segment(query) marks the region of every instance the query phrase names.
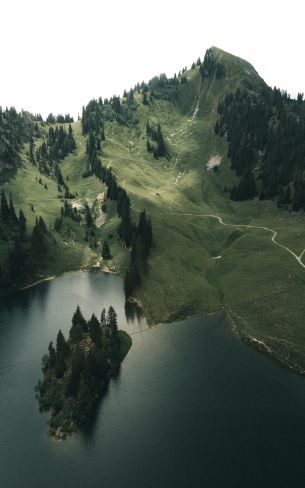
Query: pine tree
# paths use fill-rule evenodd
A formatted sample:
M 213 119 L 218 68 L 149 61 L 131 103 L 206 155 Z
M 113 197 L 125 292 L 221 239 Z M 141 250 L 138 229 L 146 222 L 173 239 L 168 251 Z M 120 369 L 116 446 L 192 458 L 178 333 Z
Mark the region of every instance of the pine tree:
M 10 192 L 9 209 L 9 214 L 10 220 L 13 225 L 17 225 L 18 224 L 18 220 L 14 207 L 12 198 L 12 194 Z
M 107 325 L 112 328 L 113 331 L 117 331 L 118 327 L 117 320 L 117 315 L 113 307 L 111 305 L 108 310 L 107 319 Z
M 104 241 L 102 249 L 102 256 L 104 260 L 108 260 L 111 259 L 111 256 L 109 247 L 107 241 Z
M 64 356 L 57 354 L 56 356 L 54 370 L 55 368 L 55 374 L 56 378 L 61 379 L 64 374 L 66 369 L 66 365 L 65 361 Z
M 71 152 L 75 151 L 76 147 L 76 143 L 73 134 L 73 132 L 71 124 L 69 122 L 68 135 L 68 148 L 69 152 Z
M 51 113 L 50 113 L 47 118 L 46 121 L 47 123 L 51 124 L 55 124 L 56 120 L 54 115 Z
M 88 323 L 88 327 L 91 339 L 95 344 L 98 344 L 100 342 L 101 338 L 101 326 L 97 318 L 93 313 Z
M 46 241 L 46 237 L 48 234 L 47 228 L 45 223 L 42 217 L 38 217 L 40 218 L 36 218 L 35 224 L 32 233 L 31 239 L 31 243 L 33 247 L 36 252 L 41 253 L 45 251 L 46 249 L 47 242 Z
M 57 356 L 66 357 L 66 356 L 69 352 L 69 346 L 65 339 L 61 329 L 60 329 L 57 336 L 56 346 L 56 350 Z
M 143 98 L 142 101 L 143 105 L 149 105 L 149 104 L 146 92 L 144 90 L 143 94 Z
M 88 326 L 87 322 L 84 317 L 78 304 L 77 307 L 72 318 L 72 324 L 75 325 L 79 325 L 83 331 L 83 332 L 87 332 L 88 330 Z
M 82 340 L 83 336 L 83 330 L 79 323 L 74 323 L 70 329 L 69 333 L 69 337 L 72 344 L 77 344 Z
M 105 308 L 103 308 L 101 314 L 101 326 L 103 326 L 107 325 L 106 312 Z
M 157 156 L 158 158 L 163 156 L 167 157 L 167 151 L 162 133 L 160 124 L 158 124 L 157 129 L 157 133 L 156 138 L 158 146 L 157 149 Z
M 92 227 L 94 223 L 90 208 L 89 207 L 87 202 L 85 202 L 84 210 L 85 216 L 85 222 L 87 227 Z
M 53 368 L 55 364 L 56 358 L 56 352 L 53 346 L 53 344 L 51 341 L 48 347 L 49 354 L 48 365 L 51 368 Z
M 2 188 L 1 197 L 1 204 L 0 215 L 2 220 L 7 223 L 9 220 L 10 216 L 10 212 L 9 208 L 5 194 L 4 190 Z

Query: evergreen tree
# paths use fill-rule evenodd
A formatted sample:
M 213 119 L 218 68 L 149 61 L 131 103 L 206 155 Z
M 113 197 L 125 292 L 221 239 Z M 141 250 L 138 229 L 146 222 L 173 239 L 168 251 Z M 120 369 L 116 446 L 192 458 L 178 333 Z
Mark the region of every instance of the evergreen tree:
M 12 194 L 10 192 L 9 209 L 9 214 L 10 220 L 13 225 L 17 225 L 18 224 L 18 220 L 14 207 L 12 198 Z
M 105 326 L 107 325 L 106 312 L 105 308 L 103 308 L 101 314 L 101 326 Z
M 83 336 L 83 330 L 81 326 L 77 323 L 74 323 L 70 329 L 69 336 L 72 345 L 73 344 L 77 344 L 82 340 Z
M 67 343 L 61 330 L 59 330 L 57 337 L 56 345 L 56 349 L 57 357 L 59 357 L 59 356 L 64 358 L 69 352 L 69 348 L 70 350 L 68 343 Z
M 46 122 L 50 124 L 55 124 L 56 120 L 54 115 L 51 112 L 47 117 Z
M 64 357 L 61 355 L 57 354 L 56 356 L 54 369 L 56 378 L 61 379 L 64 374 L 66 369 L 66 365 Z
M 143 95 L 142 101 L 143 105 L 149 105 L 149 104 L 146 92 L 144 90 Z
M 51 368 L 53 368 L 55 364 L 56 358 L 56 352 L 53 346 L 53 344 L 51 341 L 48 347 L 49 354 L 48 365 Z
M 7 223 L 9 220 L 10 216 L 10 212 L 6 197 L 4 190 L 2 188 L 1 197 L 1 207 L 0 211 L 1 219 L 5 222 Z
M 87 227 L 91 227 L 95 224 L 94 223 L 91 211 L 89 207 L 87 202 L 85 202 L 84 210 L 85 216 L 85 222 Z
M 71 124 L 69 122 L 68 135 L 68 139 L 67 144 L 69 152 L 71 152 L 75 151 L 76 147 L 76 143 L 73 134 L 73 132 Z
M 33 138 L 30 139 L 29 148 L 29 159 L 31 163 L 35 165 L 36 163 L 34 154 L 34 150 L 35 146 Z M 38 129 L 38 126 L 37 127 Z
M 36 218 L 35 224 L 32 233 L 31 239 L 31 243 L 33 247 L 36 252 L 41 253 L 45 251 L 46 249 L 47 242 L 46 241 L 46 237 L 48 234 L 47 228 L 45 223 L 42 217 L 38 217 L 40 218 Z
M 111 256 L 109 247 L 107 241 L 104 241 L 102 249 L 102 256 L 104 260 L 108 260 L 111 259 Z
M 87 322 L 84 317 L 78 304 L 77 307 L 72 318 L 72 324 L 80 326 L 83 332 L 87 332 L 88 330 L 88 326 Z
M 100 342 L 101 338 L 101 326 L 98 320 L 94 314 L 93 313 L 88 323 L 88 327 L 91 339 L 95 344 L 98 344 Z
M 108 310 L 107 319 L 107 325 L 112 328 L 113 331 L 117 331 L 118 327 L 117 320 L 117 315 L 113 307 L 111 305 Z

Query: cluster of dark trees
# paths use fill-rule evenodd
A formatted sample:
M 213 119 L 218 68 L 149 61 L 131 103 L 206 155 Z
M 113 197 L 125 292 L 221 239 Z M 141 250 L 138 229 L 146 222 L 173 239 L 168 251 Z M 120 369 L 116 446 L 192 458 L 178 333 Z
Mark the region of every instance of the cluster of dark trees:
M 80 222 L 81 221 L 81 217 L 80 213 L 76 207 L 73 207 L 69 201 L 65 199 L 64 204 L 61 208 L 60 214 L 56 219 L 54 223 L 54 230 L 59 233 L 61 229 L 63 224 L 63 218 L 66 217 L 70 218 L 76 222 Z
M 25 254 L 23 248 L 23 244 L 26 239 L 26 219 L 22 210 L 20 208 L 18 218 L 16 213 L 11 194 L 8 203 L 4 190 L 1 191 L 0 213 L 0 236 L 1 240 L 6 242 L 10 245 L 7 257 L 0 269 L 0 289 L 9 285 L 16 281 L 19 277 L 18 274 L 23 272 L 25 264 Z
M 14 107 L 3 110 L 0 106 L 0 162 L 3 166 L 14 170 L 20 164 L 20 151 L 24 143 L 28 142 L 32 136 L 34 124 L 34 116 L 27 112 L 18 113 Z
M 36 151 L 36 158 L 38 165 L 44 161 L 50 163 L 59 162 L 66 157 L 69 153 L 73 153 L 76 149 L 76 145 L 71 124 L 70 123 L 67 132 L 63 125 L 49 128 L 49 129 L 47 138 Z M 31 140 L 29 152 L 30 161 L 35 164 L 35 158 L 34 153 L 31 147 L 32 142 Z
M 207 78 L 212 79 L 216 78 L 217 79 L 223 79 L 226 74 L 225 66 L 220 60 L 216 58 L 212 49 L 208 49 L 205 54 L 204 60 L 200 67 L 200 72 L 202 79 Z
M 117 200 L 119 191 L 119 186 L 116 179 L 111 170 L 111 167 L 107 168 L 104 166 L 102 164 L 100 156 L 100 149 L 101 149 L 99 136 L 95 135 L 93 131 L 90 131 L 86 146 L 87 161 L 87 165 L 82 177 L 87 177 L 91 175 L 94 175 L 101 180 L 107 185 L 107 198 L 114 200 Z
M 50 234 L 42 217 L 37 217 L 30 237 L 27 237 L 24 230 L 23 238 L 19 235 L 15 238 L 13 247 L 9 252 L 8 263 L 9 279 L 10 285 L 17 285 L 23 282 L 27 275 L 32 273 L 36 261 L 46 254 L 48 246 L 48 239 L 50 238 Z M 20 218 L 19 220 L 19 224 L 25 228 L 25 217 L 20 224 Z
M 80 221 L 80 217 L 78 209 L 74 206 L 74 208 L 69 201 L 65 200 L 64 203 L 64 204 L 61 208 L 61 215 L 64 217 L 69 217 L 74 220 L 79 221 Z
M 101 160 L 99 156 L 101 151 L 101 138 L 99 134 L 94 132 L 91 128 L 86 144 L 86 148 L 87 162 L 86 168 L 83 174 L 83 177 L 87 177 L 93 174 L 97 176 L 98 178 L 102 179 L 102 173 Z
M 2 189 L 1 195 L 0 208 L 0 222 L 2 226 L 4 225 L 9 228 L 13 228 L 17 225 L 19 221 L 17 217 L 13 201 L 12 196 L 10 193 L 9 203 L 8 201 L 4 190 Z M 24 217 L 24 215 L 21 209 L 20 209 L 19 213 L 19 217 L 22 216 L 22 221 Z
M 36 217 L 34 226 L 32 231 L 31 240 L 31 244 L 34 251 L 36 253 L 39 255 L 46 252 L 47 248 L 47 237 L 50 236 L 50 233 L 43 218 L 41 216 L 37 217 Z
M 240 179 L 239 184 L 231 190 L 231 198 L 238 200 L 243 200 L 255 197 L 258 193 L 260 199 L 269 199 L 276 198 L 280 205 L 291 205 L 293 210 L 305 209 L 305 103 L 301 93 L 296 100 L 291 98 L 287 93 L 276 88 L 272 89 L 266 86 L 261 86 L 250 89 L 239 89 L 233 94 L 229 94 L 218 106 L 219 117 L 215 126 L 215 132 L 221 136 L 226 136 L 229 143 L 228 156 L 231 160 L 231 165 Z
M 154 98 L 164 100 L 176 101 L 178 97 L 179 87 L 182 84 L 186 83 L 187 80 L 185 76 L 183 75 L 186 69 L 185 68 L 177 74 L 170 78 L 167 77 L 165 73 L 159 75 L 154 77 L 146 83 L 143 82 L 139 87 L 142 91 L 144 93 L 149 91 L 149 95 L 150 99 Z
M 128 270 L 126 272 L 124 284 L 126 298 L 130 297 L 134 289 L 141 284 L 142 276 L 147 270 L 147 260 L 149 256 L 151 247 L 153 243 L 153 239 L 151 219 L 146 216 L 145 210 L 140 213 L 138 225 L 134 227 L 132 238 L 132 243 L 131 256 Z
M 141 275 L 146 271 L 146 264 L 150 249 L 152 245 L 152 226 L 150 218 L 146 217 L 145 211 L 141 212 L 138 225 L 132 223 L 131 215 L 130 200 L 125 189 L 120 186 L 110 168 L 105 168 L 98 157 L 96 147 L 96 139 L 92 130 L 88 138 L 93 142 L 88 142 L 87 147 L 88 161 L 90 161 L 92 172 L 107 185 L 107 198 L 112 200 L 117 201 L 117 212 L 121 220 L 118 231 L 119 237 L 125 244 L 127 248 L 132 247 L 130 264 L 125 279 L 125 285 L 126 297 L 130 296 L 135 287 L 139 286 L 141 279 Z M 89 208 L 87 227 L 92 227 L 94 221 L 90 222 L 91 213 Z M 106 259 L 110 259 L 110 250 L 108 258 L 108 250 L 105 251 Z M 104 243 L 102 254 L 104 249 Z
M 169 159 L 169 154 L 162 133 L 160 124 L 154 125 L 150 125 L 148 121 L 146 123 L 147 145 L 147 151 L 153 153 L 154 158 L 158 160 L 161 156 Z
M 102 248 L 102 257 L 104 260 L 108 260 L 111 259 L 111 255 L 109 246 L 107 241 L 104 241 Z
M 86 106 L 82 108 L 82 116 L 81 121 L 83 134 L 86 135 L 92 130 L 97 134 L 104 134 L 104 125 L 106 121 L 117 121 L 123 125 L 134 126 L 138 124 L 137 109 L 137 104 L 134 98 L 135 93 L 142 93 L 142 104 L 149 105 L 151 98 L 175 101 L 178 99 L 179 90 L 179 86 L 186 83 L 187 80 L 184 74 L 187 68 L 186 67 L 181 71 L 169 79 L 164 73 L 154 77 L 147 82 L 138 83 L 128 91 L 124 90 L 123 95 L 123 99 L 115 95 L 109 99 L 105 98 L 92 99 Z
M 121 120 L 120 122 L 127 125 L 136 125 L 138 124 L 138 120 L 136 112 L 137 110 L 137 105 L 134 98 L 134 89 L 130 89 L 128 93 L 126 91 L 125 93 L 122 105 L 123 108 L 120 115 L 121 116 Z M 144 101 L 147 105 L 148 103 L 147 95 L 145 98 L 146 94 L 144 94 Z
M 131 211 L 130 213 L 131 207 L 130 200 L 125 189 L 119 187 L 117 199 L 117 212 L 121 220 L 118 231 L 120 239 L 123 240 L 127 248 L 129 248 L 133 241 L 134 231 L 134 227 L 132 223 L 131 216 Z
M 29 146 L 29 159 L 31 163 L 36 165 L 41 173 L 54 178 L 57 182 L 59 191 L 65 190 L 65 198 L 74 198 L 75 195 L 70 193 L 67 183 L 65 182 L 60 169 L 60 161 L 66 157 L 69 153 L 73 153 L 76 149 L 76 145 L 71 124 L 69 124 L 68 131 L 62 126 L 50 127 L 48 132 L 47 139 L 45 139 L 35 152 L 34 147 L 35 147 L 33 138 L 31 138 Z
M 82 108 L 82 115 L 81 122 L 83 135 L 88 135 L 90 131 L 94 132 L 96 134 L 101 134 L 102 140 L 105 139 L 104 128 L 104 121 L 105 117 L 104 112 L 105 112 L 104 108 L 104 104 L 102 98 L 97 99 L 99 100 L 93 99 L 87 104 L 87 106 Z
M 56 116 L 51 113 L 47 116 L 46 121 L 49 124 L 53 124 L 57 123 L 61 124 L 66 123 L 73 123 L 74 121 L 73 117 L 70 116 L 70 114 L 66 114 L 64 115 L 60 114 Z M 42 118 L 38 120 L 41 120 L 42 122 Z
M 134 90 L 130 90 L 127 94 L 125 90 L 123 99 L 115 95 L 109 99 L 105 98 L 104 101 L 100 96 L 97 100 L 93 99 L 86 105 L 88 106 L 82 108 L 82 117 L 81 121 L 83 134 L 88 135 L 92 130 L 97 135 L 101 137 L 101 141 L 105 139 L 105 131 L 104 129 L 106 121 L 117 121 L 119 124 L 132 126 L 138 124 L 138 119 L 136 115 L 137 107 L 134 97 Z
M 29 235 L 27 231 L 27 220 L 21 208 L 17 216 L 11 194 L 8 202 L 4 191 L 2 190 L 1 196 L 0 217 L 0 239 L 8 244 L 8 249 L 7 256 L 2 263 L 0 270 L 0 291 L 8 292 L 13 287 L 21 284 L 26 281 L 28 276 L 32 275 L 35 271 L 36 265 L 39 267 L 41 259 L 46 256 L 51 234 L 46 225 L 42 217 L 37 217 L 31 234 Z
M 118 230 L 119 237 L 123 241 L 127 248 L 131 248 L 131 255 L 130 264 L 125 276 L 125 289 L 127 298 L 131 295 L 132 291 L 140 284 L 142 275 L 146 270 L 147 259 L 152 245 L 152 226 L 150 218 L 147 218 L 145 211 L 141 212 L 138 225 L 132 224 L 130 200 L 125 189 L 119 185 L 116 178 L 111 169 L 103 166 L 100 156 L 101 145 L 100 136 L 100 132 L 103 125 L 103 114 L 105 114 L 105 107 L 109 102 L 117 113 L 121 110 L 121 103 L 119 97 L 113 97 L 110 101 L 92 100 L 83 111 L 84 118 L 82 121 L 83 133 L 88 135 L 86 147 L 87 159 L 87 164 L 86 169 L 83 175 L 85 177 L 93 174 L 107 185 L 107 198 L 112 200 L 117 201 L 117 213 L 121 220 Z M 147 121 L 147 135 L 155 142 L 155 157 L 168 156 L 160 125 L 151 127 Z M 104 259 L 110 259 L 110 252 L 108 243 L 104 243 L 102 251 L 102 255 Z M 126 99 L 133 99 L 133 89 L 128 93 L 124 93 Z M 89 208 L 87 228 L 93 227 L 93 220 L 90 224 L 90 219 L 91 213 Z
M 63 333 L 59 330 L 55 347 L 50 343 L 48 349 L 48 354 L 43 357 L 42 366 L 44 378 L 38 383 L 36 390 L 41 410 L 51 410 L 50 429 L 51 434 L 63 438 L 77 429 L 86 427 L 93 419 L 96 407 L 109 381 L 110 376 L 116 371 L 124 357 L 121 348 L 121 335 L 118 331 L 117 314 L 111 305 L 107 312 L 103 309 L 100 320 L 93 314 L 88 322 L 84 317 L 78 305 L 72 319 L 72 326 L 69 333 L 69 340 L 65 339 Z
M 191 66 L 191 69 L 195 69 L 197 66 L 201 66 L 202 62 L 201 64 L 201 58 L 199 57 L 196 62 L 193 62 Z

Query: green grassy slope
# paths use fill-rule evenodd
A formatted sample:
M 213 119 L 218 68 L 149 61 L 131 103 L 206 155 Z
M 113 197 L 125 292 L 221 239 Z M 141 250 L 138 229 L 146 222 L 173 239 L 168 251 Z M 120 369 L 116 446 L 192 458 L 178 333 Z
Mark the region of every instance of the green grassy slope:
M 126 189 L 131 199 L 134 220 L 143 208 L 152 216 L 154 243 L 142 287 L 134 292 L 150 322 L 166 321 L 203 311 L 212 312 L 223 308 L 229 310 L 240 332 L 263 342 L 273 354 L 299 369 L 305 369 L 305 330 L 303 325 L 305 280 L 305 270 L 289 252 L 271 241 L 272 233 L 262 229 L 238 227 L 239 224 L 268 227 L 278 232 L 277 241 L 286 246 L 299 255 L 305 247 L 305 215 L 290 214 L 277 208 L 274 202 L 263 201 L 232 202 L 223 187 L 233 185 L 236 179 L 227 159 L 227 142 L 214 134 L 218 102 L 227 93 L 235 90 L 240 86 L 264 83 L 250 64 L 214 47 L 213 54 L 226 65 L 226 79 L 201 79 L 198 67 L 185 73 L 188 81 L 180 89 L 176 102 L 152 99 L 148 106 L 142 104 L 142 95 L 136 93 L 138 125 L 129 128 L 114 122 L 105 122 L 106 139 L 102 148 L 102 163 L 112 167 L 120 185 Z M 54 221 L 61 205 L 54 182 L 48 181 L 48 192 L 35 181 L 36 169 L 26 164 L 7 185 L 12 191 L 15 203 L 25 205 L 28 220 L 33 221 L 34 217 L 27 206 L 30 200 L 38 212 L 50 223 Z M 85 139 L 81 133 L 80 122 L 76 122 L 73 127 L 77 143 L 77 155 L 70 155 L 61 164 L 63 176 L 69 179 L 70 191 L 78 191 L 78 198 L 86 198 L 91 204 L 98 194 L 105 190 L 95 177 L 83 179 L 81 175 L 85 166 Z M 110 264 L 123 275 L 128 262 L 129 251 L 123 250 L 115 232 L 118 224 L 114 203 L 109 205 L 106 222 L 99 230 L 97 239 L 101 242 L 107 237 L 114 257 Z M 97 257 L 80 236 L 75 243 L 60 241 L 60 258 L 58 268 L 67 269 L 91 263 Z M 153 123 L 160 123 L 171 158 L 155 160 L 146 148 L 146 119 Z M 213 154 L 222 158 L 218 172 L 207 171 L 207 164 Z M 207 215 L 219 215 L 227 225 L 221 225 L 217 219 Z M 67 264 L 67 255 L 71 261 Z
M 225 62 L 227 70 L 226 80 L 202 80 L 197 69 L 187 72 L 188 81 L 184 101 L 182 93 L 177 104 L 155 100 L 147 107 L 142 105 L 138 96 L 138 116 L 141 124 L 135 129 L 122 128 L 113 123 L 107 126 L 107 139 L 103 152 L 103 162 L 111 165 L 121 184 L 125 186 L 131 198 L 135 214 L 144 207 L 152 215 L 155 243 L 149 263 L 149 272 L 137 294 L 149 319 L 154 322 L 169 320 L 195 312 L 216 310 L 223 307 L 229 310 L 241 331 L 262 341 L 280 358 L 303 369 L 305 365 L 305 340 L 303 322 L 305 308 L 304 299 L 305 271 L 289 253 L 271 242 L 272 233 L 258 229 L 236 228 L 235 223 L 269 227 L 278 232 L 277 240 L 299 254 L 305 246 L 304 216 L 291 214 L 277 208 L 274 202 L 232 202 L 223 188 L 233 183 L 236 178 L 226 157 L 227 143 L 213 134 L 218 100 L 242 84 L 264 83 L 250 64 L 215 48 L 215 54 Z M 171 159 L 156 161 L 146 150 L 145 120 L 160 123 L 171 154 Z M 213 154 L 222 156 L 219 172 L 208 171 L 206 165 Z M 203 214 L 218 214 L 229 226 L 222 226 L 216 219 L 200 216 Z

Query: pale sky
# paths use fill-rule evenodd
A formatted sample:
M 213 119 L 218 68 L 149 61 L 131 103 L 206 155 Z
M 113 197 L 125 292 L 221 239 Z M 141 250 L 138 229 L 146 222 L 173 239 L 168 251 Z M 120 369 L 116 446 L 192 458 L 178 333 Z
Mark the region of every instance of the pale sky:
M 123 90 L 163 72 L 171 76 L 185 66 L 190 66 L 199 56 L 203 58 L 206 49 L 213 45 L 246 59 L 252 64 L 267 83 L 285 89 L 293 95 L 299 92 L 305 92 L 304 21 L 305 6 L 301 0 L 263 0 L 250 1 L 244 0 L 186 0 L 182 2 L 169 0 L 110 0 L 106 2 L 102 0 L 2 0 L 0 7 L 1 26 L 0 31 L 1 61 L 0 92 L 0 103 L 2 107 L 13 105 L 19 110 L 23 108 L 34 113 L 39 112 L 45 117 L 51 111 L 56 114 L 68 112 L 75 116 L 81 112 L 81 107 L 94 97 L 109 97 L 114 94 L 122 94 Z

